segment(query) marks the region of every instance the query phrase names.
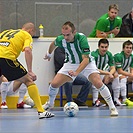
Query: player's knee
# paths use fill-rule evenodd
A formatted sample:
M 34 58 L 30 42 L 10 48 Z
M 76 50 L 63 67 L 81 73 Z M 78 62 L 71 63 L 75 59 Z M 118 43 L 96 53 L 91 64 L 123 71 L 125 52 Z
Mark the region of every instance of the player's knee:
M 53 88 L 59 88 L 60 87 L 58 83 L 54 82 L 52 82 L 51 85 Z

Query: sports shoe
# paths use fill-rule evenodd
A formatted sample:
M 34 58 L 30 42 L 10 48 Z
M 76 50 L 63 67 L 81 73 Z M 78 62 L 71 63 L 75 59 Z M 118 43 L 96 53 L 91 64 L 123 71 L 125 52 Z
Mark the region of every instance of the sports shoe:
M 78 101 L 80 100 L 75 99 L 74 102 L 79 106 L 87 106 L 84 102 Z
M 111 111 L 110 116 L 118 116 L 118 112 L 116 108 L 113 108 L 109 111 Z
M 28 96 L 28 97 L 23 100 L 24 103 L 31 106 L 32 107 L 36 106 L 35 105 L 33 100 Z
M 128 106 L 133 106 L 133 102 L 128 99 L 127 98 L 124 102 L 124 104 L 126 104 Z
M 43 105 L 42 105 L 45 110 L 48 110 L 53 108 L 54 106 L 55 105 L 51 105 L 47 102 Z
M 120 102 L 120 100 L 116 100 L 118 101 L 114 101 L 115 106 L 126 106 L 126 104 Z
M 8 109 L 8 107 L 6 103 L 7 102 L 2 102 L 1 105 L 1 109 Z
M 26 109 L 31 108 L 31 106 L 26 104 L 22 101 L 21 103 L 17 104 L 17 108 L 19 109 L 20 108 L 28 108 Z
M 94 104 L 93 102 L 93 107 L 105 107 L 107 105 L 105 104 L 100 102 L 100 100 L 96 100 Z
M 39 119 L 48 118 L 50 118 L 56 116 L 52 113 L 47 111 L 40 113 L 38 113 Z

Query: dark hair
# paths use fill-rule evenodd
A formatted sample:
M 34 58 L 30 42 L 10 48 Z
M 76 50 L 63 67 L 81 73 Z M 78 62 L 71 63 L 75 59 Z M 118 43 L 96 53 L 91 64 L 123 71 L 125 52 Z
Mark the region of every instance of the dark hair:
M 62 27 L 62 29 L 63 29 L 67 30 L 69 25 L 70 28 L 71 27 L 73 33 L 75 31 L 75 27 L 73 23 L 69 21 L 68 21 L 64 23 Z
M 126 40 L 123 44 L 123 49 L 124 49 L 126 45 L 132 45 L 132 50 L 133 48 L 133 44 L 129 39 L 127 42 Z
M 98 43 L 98 47 L 99 47 L 101 43 L 108 44 L 109 47 L 109 41 L 108 40 L 104 38 L 105 39 L 100 39 Z

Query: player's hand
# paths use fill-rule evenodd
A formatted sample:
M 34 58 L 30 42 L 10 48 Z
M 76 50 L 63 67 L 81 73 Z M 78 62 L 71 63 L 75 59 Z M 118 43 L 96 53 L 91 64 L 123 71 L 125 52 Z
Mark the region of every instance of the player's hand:
M 122 75 L 119 77 L 120 80 L 124 78 L 126 78 L 126 76 Z
M 44 59 L 50 61 L 51 57 L 51 54 L 48 53 L 48 50 L 44 58 Z
M 113 29 L 112 32 L 115 36 L 116 35 L 118 34 L 120 30 L 119 27 L 117 27 Z
M 114 77 L 110 72 L 109 77 L 110 79 L 114 79 Z
M 71 70 L 67 73 L 71 76 L 77 76 L 79 74 L 76 72 Z
M 47 56 L 47 53 L 43 59 L 46 60 L 50 61 L 51 57 Z
M 32 80 L 35 81 L 37 79 L 36 75 L 32 72 L 28 72 L 29 75 Z
M 104 32 L 102 32 L 100 33 L 101 37 L 106 38 L 107 34 Z

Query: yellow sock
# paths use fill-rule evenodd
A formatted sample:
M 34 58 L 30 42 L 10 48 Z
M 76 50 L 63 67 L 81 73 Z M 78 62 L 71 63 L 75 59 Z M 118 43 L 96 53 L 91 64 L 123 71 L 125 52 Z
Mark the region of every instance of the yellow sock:
M 44 109 L 43 109 L 40 97 L 37 86 L 35 84 L 31 84 L 33 85 L 28 86 L 28 91 L 29 95 L 33 100 L 35 104 L 36 108 L 37 106 L 37 111 L 40 112 L 44 112 Z

